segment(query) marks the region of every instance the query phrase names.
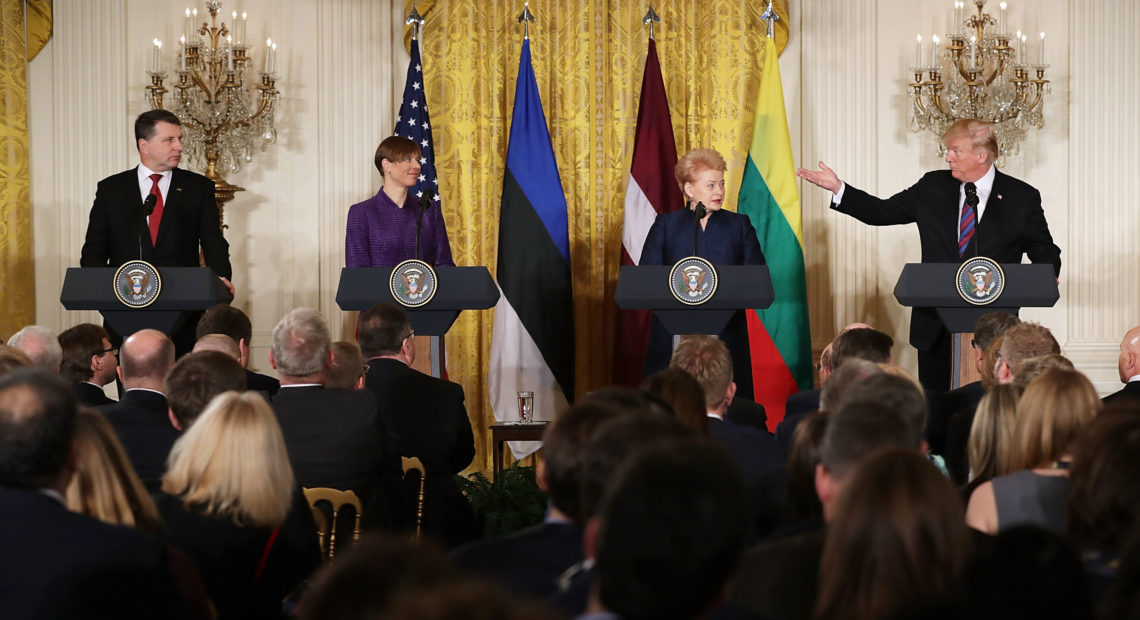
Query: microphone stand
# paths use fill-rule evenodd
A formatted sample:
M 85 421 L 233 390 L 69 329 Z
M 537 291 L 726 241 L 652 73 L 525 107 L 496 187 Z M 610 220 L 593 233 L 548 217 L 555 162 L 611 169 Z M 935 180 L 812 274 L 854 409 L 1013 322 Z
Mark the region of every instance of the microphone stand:
M 420 254 L 421 238 L 422 220 L 425 211 L 431 208 L 431 199 L 427 196 L 421 196 L 418 202 L 418 212 L 416 234 L 415 253 L 414 257 L 418 260 L 422 260 Z
M 143 233 L 149 235 L 149 227 L 147 224 L 147 218 L 152 215 L 157 203 L 157 197 L 153 194 L 149 194 L 143 204 L 143 217 L 140 223 L 142 226 L 139 232 L 138 239 L 139 253 L 139 260 L 142 261 L 142 245 L 141 241 Z
M 707 211 L 702 202 L 698 202 L 694 208 L 693 233 L 693 256 L 697 256 L 698 252 L 698 236 L 700 228 L 700 221 L 707 215 Z

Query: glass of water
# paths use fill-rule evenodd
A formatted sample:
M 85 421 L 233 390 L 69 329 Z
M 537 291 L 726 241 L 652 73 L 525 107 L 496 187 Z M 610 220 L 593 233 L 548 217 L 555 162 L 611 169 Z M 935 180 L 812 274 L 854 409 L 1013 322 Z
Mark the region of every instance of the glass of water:
M 533 422 L 533 409 L 534 393 L 531 391 L 517 391 L 519 414 L 519 424 L 527 424 Z

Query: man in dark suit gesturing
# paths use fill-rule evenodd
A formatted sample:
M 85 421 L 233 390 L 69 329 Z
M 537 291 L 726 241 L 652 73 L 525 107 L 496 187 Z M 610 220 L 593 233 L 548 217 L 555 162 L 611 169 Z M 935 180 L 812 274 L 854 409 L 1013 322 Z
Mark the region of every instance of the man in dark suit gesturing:
M 393 304 L 377 304 L 362 314 L 358 323 L 360 347 L 368 365 L 364 386 L 375 394 L 379 410 L 395 437 L 396 447 L 402 457 L 419 457 L 426 468 L 424 529 L 450 547 L 478 537 L 477 525 L 470 507 L 452 480 L 452 476 L 469 466 L 475 454 L 473 431 L 464 404 L 464 392 L 460 385 L 422 373 L 409 367 L 415 358 L 414 334 L 405 311 Z
M 928 263 L 958 263 L 975 256 L 984 256 L 1001 263 L 1019 263 L 1024 253 L 1032 262 L 1052 264 L 1056 275 L 1061 271 L 1060 250 L 1053 242 L 1041 204 L 1040 193 L 1032 186 L 998 171 L 994 164 L 999 152 L 992 124 L 978 119 L 963 119 L 952 125 L 943 136 L 949 170 L 929 171 L 917 183 L 887 199 L 880 199 L 841 181 L 835 172 L 820 161 L 820 171 L 797 169 L 797 176 L 834 193 L 831 208 L 875 226 L 916 223 L 919 231 L 922 261 Z M 913 308 L 909 341 L 919 351 L 919 373 L 922 384 L 932 392 L 943 393 L 949 389 L 951 354 L 951 336 L 933 308 Z

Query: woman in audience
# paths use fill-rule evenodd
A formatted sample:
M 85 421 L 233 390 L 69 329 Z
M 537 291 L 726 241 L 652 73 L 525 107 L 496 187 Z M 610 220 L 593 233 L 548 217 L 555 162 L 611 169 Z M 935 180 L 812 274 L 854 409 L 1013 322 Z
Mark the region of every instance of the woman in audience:
M 1122 550 L 1134 525 L 1140 522 L 1140 441 L 1140 403 L 1122 402 L 1105 409 L 1089 427 L 1087 434 L 1077 445 L 1070 474 L 1071 486 L 1068 502 L 1068 532 L 1075 547 L 1081 554 L 1094 594 L 1099 598 L 1115 577 Z
M 110 524 L 127 526 L 161 537 L 163 528 L 155 503 L 147 493 L 109 423 L 102 413 L 80 406 L 73 443 L 76 462 L 76 470 L 65 492 L 68 510 L 96 518 Z M 212 619 L 215 614 L 201 578 L 187 556 L 179 551 L 168 547 L 168 565 L 179 593 L 184 599 L 190 618 Z
M 708 437 L 710 433 L 704 392 L 699 382 L 682 369 L 672 367 L 654 373 L 643 380 L 642 389 L 658 396 L 671 406 L 675 418 L 684 425 L 702 436 Z
M 822 507 L 815 486 L 815 471 L 821 460 L 821 450 L 829 414 L 819 411 L 807 414 L 795 428 L 790 448 L 788 452 L 787 477 L 787 502 L 784 517 L 784 527 L 791 530 L 802 529 L 820 524 L 822 518 Z
M 282 435 L 273 413 L 263 397 L 255 393 L 226 392 L 216 397 L 173 447 L 157 505 L 166 524 L 170 543 L 185 552 L 196 565 L 222 618 L 272 618 L 280 615 L 281 601 L 316 568 L 320 560 L 316 530 L 309 508 L 295 483 Z
M 967 445 L 967 451 L 969 466 L 969 482 L 963 490 L 963 496 L 967 499 L 978 486 L 998 476 L 1008 473 L 1004 467 L 1011 445 L 1016 424 L 1016 406 L 1023 389 L 1013 384 L 992 386 L 985 394 L 979 402 Z
M 957 578 L 968 557 L 970 538 L 962 519 L 962 502 L 950 482 L 917 452 L 899 448 L 889 448 L 876 453 L 862 462 L 843 486 L 827 534 L 820 565 L 819 590 L 815 611 L 816 619 L 871 620 L 881 618 L 915 603 L 943 594 Z
M 1101 404 L 1093 386 L 1085 376 L 1077 371 L 1054 368 L 1046 371 L 1027 386 L 1016 407 L 1017 418 L 1012 442 L 1003 470 L 1009 473 L 979 485 L 971 496 L 967 510 L 967 524 L 978 530 L 991 534 L 1015 525 L 1025 524 L 1036 525 L 1061 534 L 1064 530 L 1065 500 L 1069 487 L 1068 470 L 1075 441 L 1095 416 Z

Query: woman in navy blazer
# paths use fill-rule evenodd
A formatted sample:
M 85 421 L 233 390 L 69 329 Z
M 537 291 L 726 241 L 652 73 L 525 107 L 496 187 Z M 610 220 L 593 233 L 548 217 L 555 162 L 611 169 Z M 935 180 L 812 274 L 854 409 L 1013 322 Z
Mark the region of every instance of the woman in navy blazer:
M 639 263 L 643 265 L 672 265 L 683 258 L 694 255 L 707 259 L 715 265 L 753 265 L 766 264 L 754 227 L 747 216 L 722 209 L 725 195 L 724 173 L 727 167 L 725 160 L 716 150 L 699 148 L 688 152 L 676 164 L 674 174 L 686 199 L 686 209 L 658 215 L 647 235 Z M 753 399 L 753 389 L 745 310 L 736 312 L 720 336 L 732 354 L 737 395 L 742 398 Z M 672 339 L 662 323 L 654 318 L 644 371 L 648 375 L 667 366 L 671 355 Z M 706 213 L 699 222 L 694 245 L 694 224 L 696 206 L 703 205 Z

